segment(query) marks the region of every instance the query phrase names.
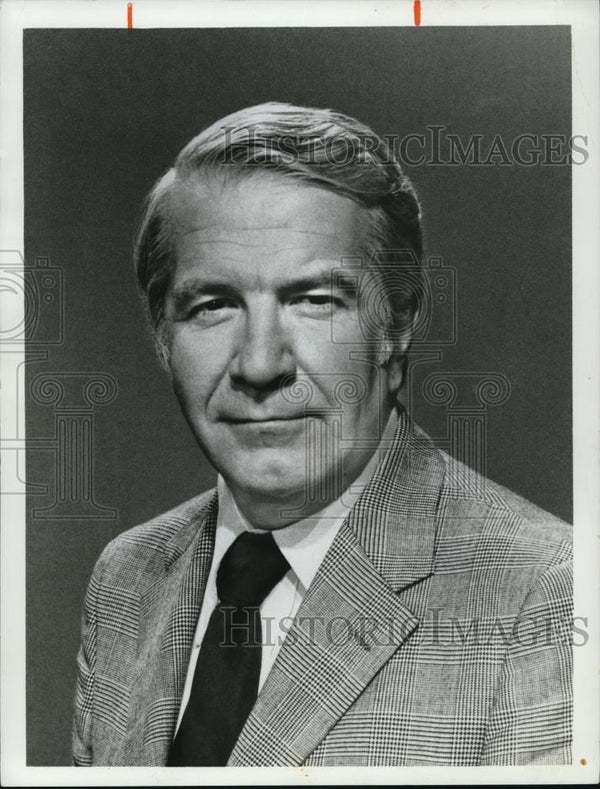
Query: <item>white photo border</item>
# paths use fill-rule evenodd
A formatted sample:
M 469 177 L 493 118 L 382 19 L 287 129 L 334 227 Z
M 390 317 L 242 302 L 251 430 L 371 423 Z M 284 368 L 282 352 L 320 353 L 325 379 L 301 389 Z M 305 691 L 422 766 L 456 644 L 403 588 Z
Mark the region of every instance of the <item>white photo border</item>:
M 573 448 L 575 564 L 575 612 L 586 614 L 589 641 L 575 652 L 573 765 L 520 767 L 286 768 L 196 768 L 116 767 L 74 771 L 71 767 L 26 767 L 25 706 L 25 496 L 2 496 L 1 573 L 2 784 L 6 786 L 209 785 L 434 784 L 596 783 L 599 773 L 599 606 L 598 602 L 600 498 L 600 388 L 599 384 L 600 338 L 600 242 L 598 231 L 600 214 L 598 32 L 598 5 L 592 0 L 503 0 L 502 4 L 467 0 L 421 0 L 421 26 L 569 25 L 572 33 L 572 131 L 587 135 L 588 160 L 573 170 Z M 0 197 L 0 251 L 24 252 L 22 32 L 27 28 L 122 28 L 127 26 L 127 3 L 117 0 L 4 0 L 0 7 L 0 133 L 1 164 Z M 411 26 L 415 24 L 413 0 L 395 0 L 374 3 L 367 0 L 207 0 L 139 0 L 133 3 L 134 28 L 382 26 Z M 2 435 L 14 435 L 14 427 L 4 422 L 14 409 L 5 405 L 16 397 L 17 385 L 4 348 L 0 347 L 2 382 Z M 5 325 L 15 325 L 24 308 L 2 292 Z M 24 436 L 24 412 L 20 408 L 17 435 Z M 11 351 L 24 357 L 24 347 L 12 344 Z

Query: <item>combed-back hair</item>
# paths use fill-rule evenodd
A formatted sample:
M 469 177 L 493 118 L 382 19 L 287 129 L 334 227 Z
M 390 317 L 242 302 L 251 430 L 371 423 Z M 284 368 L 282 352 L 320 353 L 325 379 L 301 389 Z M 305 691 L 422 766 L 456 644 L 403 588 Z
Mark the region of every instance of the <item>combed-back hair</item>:
M 269 102 L 240 110 L 217 121 L 196 136 L 181 150 L 172 168 L 156 182 L 146 201 L 135 245 L 135 262 L 138 281 L 153 330 L 159 335 L 164 317 L 164 301 L 175 263 L 169 220 L 170 197 L 174 186 L 180 183 L 200 183 L 214 173 L 229 177 L 244 178 L 261 171 L 267 171 L 323 188 L 349 198 L 367 209 L 370 216 L 370 229 L 361 252 L 365 265 L 380 266 L 382 292 L 385 296 L 386 327 L 392 336 L 406 331 L 414 318 L 422 289 L 421 273 L 422 239 L 421 212 L 415 192 L 388 143 L 367 126 L 353 118 L 330 109 L 311 108 L 276 102 Z M 382 311 L 382 300 L 377 293 L 372 300 Z

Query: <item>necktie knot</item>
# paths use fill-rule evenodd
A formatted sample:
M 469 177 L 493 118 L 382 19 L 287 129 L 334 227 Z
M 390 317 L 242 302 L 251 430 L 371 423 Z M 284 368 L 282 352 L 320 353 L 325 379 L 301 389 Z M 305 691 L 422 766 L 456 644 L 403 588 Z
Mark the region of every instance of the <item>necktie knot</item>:
M 245 532 L 238 537 L 225 554 L 218 569 L 216 581 L 218 597 L 221 603 L 244 607 L 259 607 L 271 591 L 289 569 L 289 564 L 278 547 L 271 533 L 260 534 Z

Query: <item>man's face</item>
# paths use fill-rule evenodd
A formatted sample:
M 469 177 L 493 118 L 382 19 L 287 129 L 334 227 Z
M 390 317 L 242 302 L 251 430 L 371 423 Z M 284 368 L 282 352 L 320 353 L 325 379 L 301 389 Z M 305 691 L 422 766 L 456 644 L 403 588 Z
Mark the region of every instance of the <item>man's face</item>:
M 285 519 L 273 517 L 274 508 L 304 506 L 303 514 L 310 514 L 341 494 L 365 466 L 390 412 L 390 395 L 400 383 L 399 364 L 379 364 L 380 348 L 369 347 L 359 324 L 359 298 L 353 283 L 360 271 L 347 264 L 347 281 L 340 275 L 332 286 L 332 270 L 344 268 L 344 258 L 359 257 L 367 222 L 367 211 L 349 199 L 326 190 L 265 173 L 225 183 L 215 178 L 209 189 L 196 184 L 177 187 L 173 202 L 176 266 L 166 299 L 166 339 L 174 388 L 190 427 L 210 461 L 223 476 L 249 520 L 262 519 L 264 528 L 284 525 Z M 342 479 L 342 489 L 331 483 L 337 477 Z

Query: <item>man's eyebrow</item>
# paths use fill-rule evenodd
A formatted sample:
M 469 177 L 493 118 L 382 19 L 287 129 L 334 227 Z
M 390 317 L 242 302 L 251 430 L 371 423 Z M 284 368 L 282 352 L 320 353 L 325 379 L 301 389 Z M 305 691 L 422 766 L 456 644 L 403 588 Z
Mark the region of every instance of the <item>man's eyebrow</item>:
M 345 274 L 329 269 L 316 274 L 298 277 L 287 281 L 281 286 L 281 291 L 285 293 L 305 290 L 309 290 L 331 286 L 350 294 L 354 294 L 358 287 L 357 277 Z

